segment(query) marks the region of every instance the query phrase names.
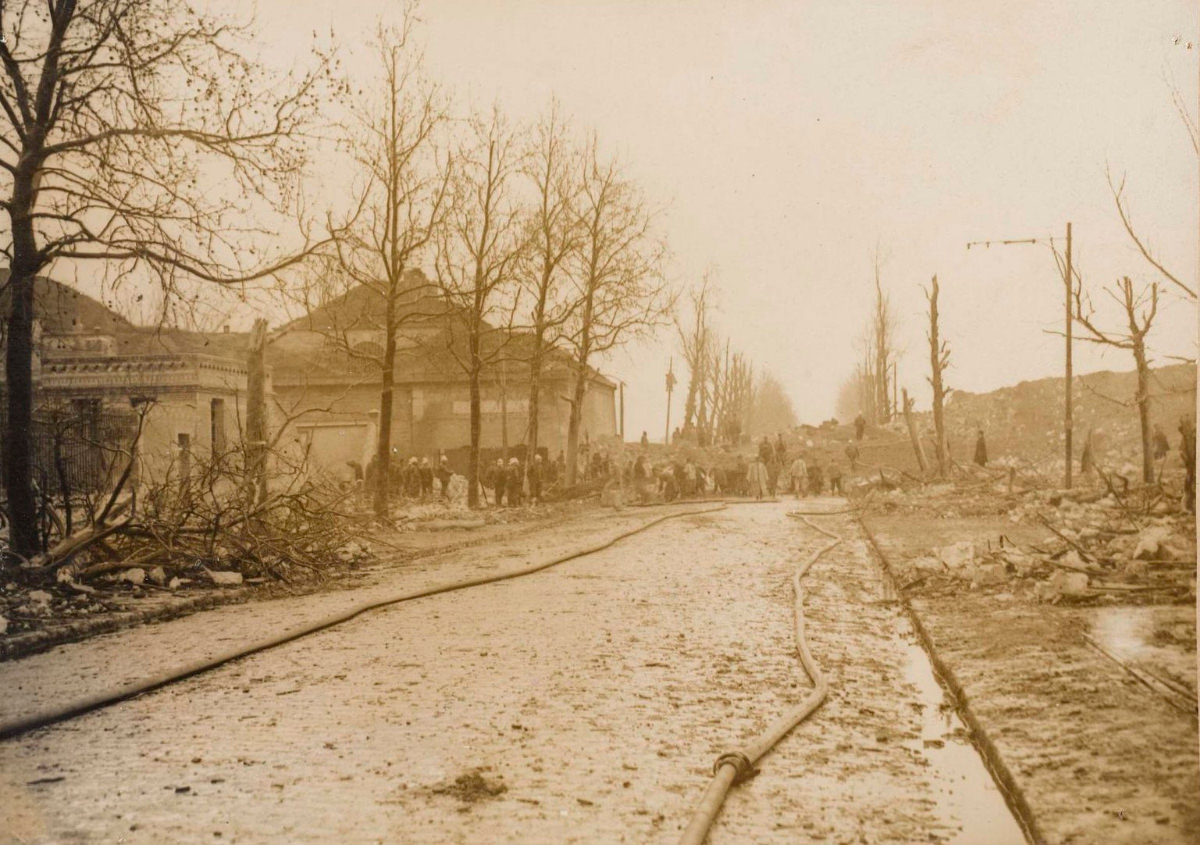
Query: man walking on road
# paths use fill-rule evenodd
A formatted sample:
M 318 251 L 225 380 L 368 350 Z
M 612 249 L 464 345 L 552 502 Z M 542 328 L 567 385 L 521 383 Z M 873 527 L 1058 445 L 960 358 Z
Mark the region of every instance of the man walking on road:
M 747 470 L 746 479 L 748 490 L 748 495 L 753 495 L 756 500 L 761 500 L 767 491 L 768 481 L 768 474 L 766 466 L 757 454 Z
M 791 464 L 790 471 L 791 485 L 796 499 L 798 499 L 803 495 L 805 495 L 807 482 L 807 466 L 801 455 L 798 454 Z

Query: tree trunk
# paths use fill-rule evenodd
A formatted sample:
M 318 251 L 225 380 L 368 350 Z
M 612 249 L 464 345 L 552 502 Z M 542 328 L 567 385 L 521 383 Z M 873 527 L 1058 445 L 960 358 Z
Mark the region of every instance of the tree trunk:
M 373 507 L 375 515 L 381 519 L 387 517 L 390 490 L 391 440 L 394 399 L 394 367 L 397 347 L 392 317 L 393 303 L 389 300 L 388 305 L 387 326 L 388 328 L 381 371 L 382 383 L 380 398 L 380 409 L 373 483 Z
M 1153 437 L 1151 421 L 1149 388 L 1150 372 L 1143 339 L 1135 336 L 1133 351 L 1136 363 L 1137 379 L 1137 390 L 1136 401 L 1139 419 L 1143 456 L 1143 482 L 1151 485 L 1156 479 L 1153 454 Z
M 246 465 L 246 490 L 249 500 L 256 504 L 265 501 L 267 493 L 267 472 L 266 461 L 267 427 L 265 353 L 267 326 L 266 320 L 256 319 L 252 329 L 247 360 L 247 408 L 245 442 Z
M 11 212 L 13 227 L 13 260 L 9 282 L 11 300 L 8 320 L 5 364 L 7 405 L 3 436 L 3 471 L 10 535 L 10 552 L 20 558 L 28 559 L 38 552 L 37 509 L 33 485 L 33 456 L 32 421 L 33 397 L 33 322 L 35 277 L 38 269 L 32 224 L 28 214 L 18 215 L 15 210 Z M 27 194 L 24 209 L 31 205 Z
M 542 366 L 542 347 L 543 343 L 540 329 L 535 334 L 534 350 L 530 360 L 530 380 L 529 401 L 527 415 L 527 435 L 526 473 L 538 450 L 539 430 L 540 384 Z
M 907 393 L 907 389 L 902 390 L 903 411 L 905 420 L 918 465 L 923 476 L 928 472 L 928 465 L 912 414 L 912 402 Z
M 586 363 L 579 362 L 577 369 L 568 426 L 566 466 L 566 482 L 568 487 L 573 486 L 577 481 L 577 468 L 579 436 L 582 419 L 583 404 L 587 388 Z
M 469 374 L 470 422 L 470 442 L 467 475 L 467 503 L 469 508 L 477 509 L 480 504 L 478 474 L 481 433 L 481 393 L 480 384 L 482 365 L 480 354 L 480 338 L 478 329 L 472 328 L 469 339 L 471 368 Z
M 936 274 L 932 280 L 929 296 L 929 312 L 930 326 L 929 335 L 931 374 L 930 379 L 933 395 L 932 406 L 935 434 L 935 454 L 938 477 L 945 477 L 947 469 L 947 461 L 944 419 L 944 388 L 943 379 L 944 357 L 939 335 L 939 315 L 938 306 L 939 288 Z

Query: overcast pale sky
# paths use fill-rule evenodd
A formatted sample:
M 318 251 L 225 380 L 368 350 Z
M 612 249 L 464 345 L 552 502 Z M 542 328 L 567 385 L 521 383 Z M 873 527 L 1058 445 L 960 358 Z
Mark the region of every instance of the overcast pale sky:
M 720 282 L 719 324 L 733 344 L 782 379 L 803 419 L 814 422 L 831 415 L 838 386 L 851 372 L 872 296 L 872 260 L 877 244 L 883 259 L 883 279 L 901 321 L 900 381 L 924 401 L 926 362 L 923 285 L 936 272 L 943 288 L 943 332 L 953 350 L 950 384 L 966 390 L 984 390 L 1062 371 L 1062 340 L 1045 332 L 1062 327 L 1062 286 L 1050 251 L 1036 245 L 965 250 L 966 241 L 1057 235 L 1073 220 L 1076 261 L 1094 286 L 1128 273 L 1137 281 L 1155 278 L 1121 229 L 1105 179 L 1105 166 L 1128 177 L 1127 193 L 1136 224 L 1163 260 L 1187 281 L 1197 280 L 1197 158 L 1169 95 L 1172 82 L 1195 115 L 1200 48 L 1175 41 L 1200 41 L 1197 4 L 1191 0 L 949 0 L 781 2 L 474 0 L 427 0 L 422 9 L 429 71 L 467 103 L 503 105 L 515 117 L 533 120 L 555 94 L 568 114 L 621 153 L 653 202 L 663 204 L 674 279 L 691 282 L 712 265 Z M 353 69 L 378 17 L 400 19 L 401 0 L 259 0 L 259 24 L 267 53 L 286 63 L 311 43 L 312 30 L 333 31 L 345 62 Z M 676 340 L 666 332 L 659 343 L 612 359 L 605 369 L 627 382 L 627 432 L 662 437 L 663 377 Z M 1169 293 L 1151 341 L 1156 353 L 1195 356 L 1197 328 L 1195 307 Z M 1132 368 L 1127 355 L 1080 346 L 1076 371 Z

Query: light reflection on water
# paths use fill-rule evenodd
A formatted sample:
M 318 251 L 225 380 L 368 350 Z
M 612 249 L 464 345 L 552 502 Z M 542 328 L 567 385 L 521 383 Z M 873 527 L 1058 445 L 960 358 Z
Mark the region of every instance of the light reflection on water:
M 969 741 L 967 729 L 935 678 L 929 657 L 913 635 L 908 639 L 902 677 L 916 688 L 921 709 L 921 737 L 904 743 L 930 762 L 926 772 L 933 784 L 936 811 L 942 822 L 938 840 L 963 845 L 1012 845 L 1026 842 L 1025 837 L 976 749 Z

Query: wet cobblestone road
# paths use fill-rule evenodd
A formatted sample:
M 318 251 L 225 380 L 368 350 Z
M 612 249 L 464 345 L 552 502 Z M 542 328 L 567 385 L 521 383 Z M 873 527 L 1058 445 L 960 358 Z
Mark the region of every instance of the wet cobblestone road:
M 793 502 L 731 508 L 667 522 L 607 550 L 528 577 L 401 604 L 122 704 L 0 744 L 0 803 L 11 842 L 672 842 L 707 783 L 713 760 L 786 710 L 809 686 L 793 651 L 791 573 L 827 539 L 786 514 Z M 831 699 L 762 762 L 760 775 L 735 790 L 713 830 L 712 842 L 866 842 L 969 841 L 954 792 L 989 791 L 991 785 L 949 782 L 935 759 L 944 744 L 965 746 L 948 720 L 930 719 L 929 695 L 912 671 L 912 636 L 897 604 L 884 600 L 878 570 L 851 518 L 831 515 L 820 522 L 846 539 L 812 568 L 805 582 L 809 643 L 830 681 Z M 0 667 L 8 712 L 87 691 L 97 680 L 153 671 L 203 652 L 219 634 L 227 647 L 398 586 L 402 574 L 383 574 L 361 591 L 234 607 L 65 647 Z M 433 562 L 402 585 L 520 566 L 530 551 L 507 544 Z M 544 557 L 646 519 L 628 513 L 582 532 L 568 525 L 529 543 Z M 947 733 L 930 741 L 930 722 Z

